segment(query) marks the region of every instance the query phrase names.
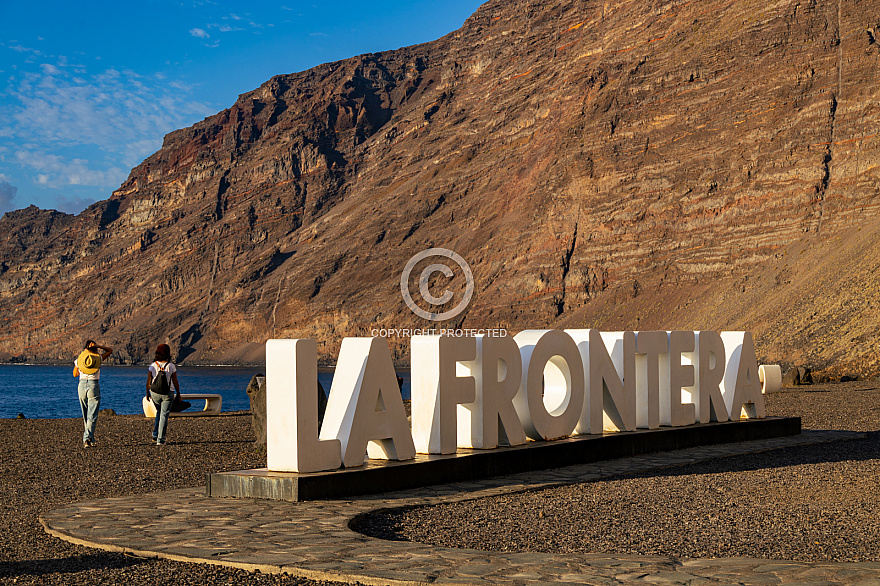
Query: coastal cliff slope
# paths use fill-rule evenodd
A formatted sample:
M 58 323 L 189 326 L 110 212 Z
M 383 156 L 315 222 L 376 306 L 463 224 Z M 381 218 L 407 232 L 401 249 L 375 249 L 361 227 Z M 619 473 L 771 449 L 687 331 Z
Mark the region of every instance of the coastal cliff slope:
M 158 340 L 168 340 L 183 363 L 258 362 L 266 338 L 316 337 L 322 357 L 335 358 L 343 336 L 369 335 L 373 328 L 420 328 L 435 325 L 413 314 L 400 295 L 400 273 L 411 256 L 434 246 L 460 253 L 474 272 L 474 296 L 466 310 L 442 327 L 471 328 L 730 329 L 752 330 L 761 361 L 811 366 L 829 375 L 877 373 L 880 176 L 880 0 L 736 0 L 693 2 L 489 0 L 457 31 L 431 43 L 326 64 L 301 73 L 276 76 L 220 113 L 166 136 L 162 148 L 135 168 L 118 191 L 76 216 L 32 208 L 6 214 L 0 222 L 0 358 L 35 361 L 68 360 L 87 336 L 112 341 L 127 363 L 145 359 Z M 391 339 L 394 356 L 407 361 L 407 339 Z M 438 292 L 461 287 L 434 280 Z

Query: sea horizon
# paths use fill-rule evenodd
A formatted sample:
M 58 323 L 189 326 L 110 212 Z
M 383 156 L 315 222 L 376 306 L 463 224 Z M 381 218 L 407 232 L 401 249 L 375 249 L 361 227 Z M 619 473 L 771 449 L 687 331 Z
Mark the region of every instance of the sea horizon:
M 0 385 L 7 389 L 10 400 L 0 404 L 0 419 L 18 418 L 20 413 L 27 419 L 82 418 L 77 391 L 78 380 L 72 376 L 72 360 L 70 365 L 54 364 L 0 364 Z M 250 401 L 246 389 L 253 376 L 265 374 L 265 367 L 228 365 L 178 365 L 178 378 L 182 394 L 220 393 L 222 397 L 222 412 L 250 411 Z M 101 370 L 101 409 L 111 409 L 118 415 L 143 415 L 141 398 L 145 396 L 147 365 L 105 365 Z M 318 367 L 318 379 L 325 391 L 330 393 L 335 367 Z M 410 369 L 396 368 L 397 373 L 404 381 L 402 396 L 409 398 Z M 201 410 L 204 401 L 195 400 L 190 410 Z

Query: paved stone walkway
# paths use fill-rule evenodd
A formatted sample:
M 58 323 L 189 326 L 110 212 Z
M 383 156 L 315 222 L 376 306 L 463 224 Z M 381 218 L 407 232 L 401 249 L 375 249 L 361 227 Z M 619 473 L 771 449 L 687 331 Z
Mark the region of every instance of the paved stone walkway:
M 464 483 L 458 483 L 348 500 L 296 502 L 208 498 L 203 488 L 175 490 L 147 495 L 86 501 L 44 514 L 41 520 L 47 532 L 68 541 L 102 549 L 189 562 L 219 564 L 264 572 L 285 573 L 314 579 L 380 585 L 424 584 L 509 585 L 578 583 L 605 586 L 634 583 L 662 583 L 696 586 L 703 584 L 795 584 L 802 586 L 860 585 L 880 586 L 880 563 L 812 563 L 738 558 L 681 560 L 666 557 L 583 554 L 504 553 L 436 547 L 406 542 L 392 542 L 367 537 L 349 529 L 349 521 L 356 515 L 383 508 L 457 501 L 582 481 L 791 446 L 864 437 L 855 432 L 807 431 L 799 436 L 703 447 Z

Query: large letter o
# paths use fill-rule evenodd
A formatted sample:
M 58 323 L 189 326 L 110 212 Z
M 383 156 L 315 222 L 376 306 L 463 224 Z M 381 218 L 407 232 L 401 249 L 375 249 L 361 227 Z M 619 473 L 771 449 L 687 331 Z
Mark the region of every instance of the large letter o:
M 527 330 L 513 337 L 520 349 L 523 374 L 519 390 L 514 399 L 514 405 L 527 436 L 536 440 L 551 440 L 570 436 L 578 422 L 583 405 L 585 390 L 585 381 L 582 361 L 577 345 L 569 335 L 559 330 Z

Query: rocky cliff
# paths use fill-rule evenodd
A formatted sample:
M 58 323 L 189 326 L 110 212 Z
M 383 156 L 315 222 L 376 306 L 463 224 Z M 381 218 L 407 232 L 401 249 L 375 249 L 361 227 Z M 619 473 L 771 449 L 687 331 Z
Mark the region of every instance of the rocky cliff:
M 335 357 L 343 336 L 368 335 L 373 328 L 420 328 L 435 325 L 411 312 L 400 295 L 400 273 L 412 255 L 435 246 L 460 253 L 473 270 L 474 296 L 464 312 L 439 326 L 463 328 L 597 327 L 603 329 L 751 329 L 762 360 L 865 375 L 877 373 L 878 285 L 880 138 L 880 0 L 680 2 L 489 0 L 460 29 L 433 43 L 326 64 L 305 72 L 274 77 L 221 113 L 165 137 L 163 148 L 139 165 L 112 196 L 75 217 L 31 208 L 0 219 L 0 352 L 16 360 L 68 360 L 88 336 L 116 343 L 123 361 L 143 360 L 159 340 L 167 340 L 184 363 L 260 361 L 266 338 L 315 337 L 325 357 Z M 459 302 L 463 283 L 435 274 L 427 286 L 437 297 L 448 288 Z M 406 339 L 392 338 L 394 353 L 407 360 Z

